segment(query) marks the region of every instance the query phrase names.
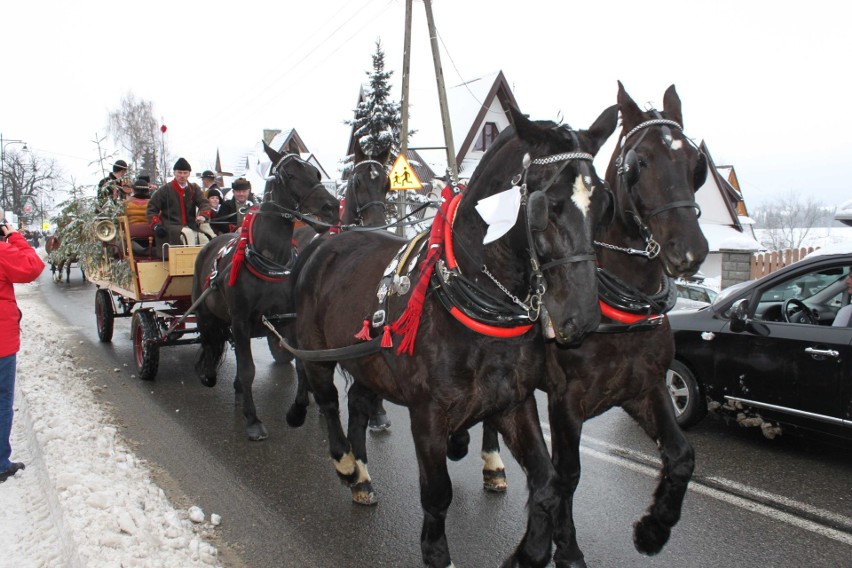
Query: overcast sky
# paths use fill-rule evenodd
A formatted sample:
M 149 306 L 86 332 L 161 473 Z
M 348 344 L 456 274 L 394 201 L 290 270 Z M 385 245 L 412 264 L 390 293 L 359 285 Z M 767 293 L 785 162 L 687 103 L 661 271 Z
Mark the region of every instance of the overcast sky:
M 834 205 L 851 198 L 849 175 L 852 117 L 844 105 L 849 95 L 852 40 L 843 3 L 818 0 L 805 3 L 729 0 L 712 2 L 601 0 L 596 2 L 432 0 L 447 87 L 502 69 L 523 111 L 533 118 L 563 119 L 574 127 L 588 127 L 603 109 L 615 102 L 619 78 L 636 101 L 661 107 L 664 89 L 674 83 L 682 100 L 686 135 L 706 142 L 718 164 L 733 164 L 750 207 L 794 190 Z M 156 115 L 168 126 L 168 143 L 173 153 L 187 157 L 196 172 L 212 166 L 217 148 L 250 147 L 261 139 L 263 128 L 295 128 L 332 176 L 345 152 L 349 130 L 342 121 L 352 118 L 360 84 L 366 80 L 377 38 L 382 40 L 396 96 L 401 92 L 405 0 L 318 0 L 303 2 L 180 2 L 155 0 L 132 4 L 31 0 L 3 3 L 0 129 L 5 139 L 25 139 L 37 153 L 54 158 L 78 184 L 93 184 L 101 177 L 93 139 L 104 135 L 108 115 L 128 92 L 153 103 Z M 424 4 L 415 0 L 412 40 L 412 129 L 440 120 Z M 602 174 L 611 151 L 603 150 L 595 165 Z M 411 146 L 426 143 L 414 137 Z

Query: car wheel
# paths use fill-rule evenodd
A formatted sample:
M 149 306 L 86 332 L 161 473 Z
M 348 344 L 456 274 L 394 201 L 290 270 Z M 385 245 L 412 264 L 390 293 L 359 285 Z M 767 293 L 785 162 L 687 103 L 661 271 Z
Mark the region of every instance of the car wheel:
M 698 423 L 707 414 L 707 405 L 701 394 L 696 378 L 689 368 L 677 360 L 673 360 L 666 374 L 666 385 L 673 404 L 677 423 L 685 429 Z

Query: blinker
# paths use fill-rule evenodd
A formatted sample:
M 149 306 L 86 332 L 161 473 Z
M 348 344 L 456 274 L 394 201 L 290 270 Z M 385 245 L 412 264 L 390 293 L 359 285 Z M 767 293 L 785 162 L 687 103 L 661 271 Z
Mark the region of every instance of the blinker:
M 548 224 L 549 208 L 547 198 L 544 191 L 538 191 L 530 194 L 528 198 L 527 207 L 527 217 L 531 231 L 536 232 L 541 232 L 545 230 Z

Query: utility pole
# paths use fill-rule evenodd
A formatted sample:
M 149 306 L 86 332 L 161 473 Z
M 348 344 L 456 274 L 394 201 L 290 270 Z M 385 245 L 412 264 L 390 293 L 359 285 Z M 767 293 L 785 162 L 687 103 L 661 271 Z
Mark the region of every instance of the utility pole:
M 403 61 L 401 119 L 402 119 L 401 130 L 401 154 L 406 155 L 406 160 L 408 147 L 409 89 L 410 61 L 412 16 L 412 6 L 413 0 L 406 0 L 404 44 L 404 52 Z M 404 197 L 404 191 L 399 191 L 397 209 L 400 220 L 406 215 L 406 209 Z M 403 225 L 399 224 L 396 229 L 397 235 L 403 236 L 404 232 Z
M 445 88 L 437 38 L 431 6 L 431 0 L 423 0 L 425 6 L 431 44 L 437 84 L 447 156 L 447 160 L 449 172 L 453 180 L 458 180 L 458 167 L 456 161 L 454 145 Z

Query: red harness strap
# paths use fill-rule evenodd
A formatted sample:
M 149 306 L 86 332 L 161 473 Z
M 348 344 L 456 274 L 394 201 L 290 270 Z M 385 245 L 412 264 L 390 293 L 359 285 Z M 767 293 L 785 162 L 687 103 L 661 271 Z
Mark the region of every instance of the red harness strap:
M 246 249 L 249 244 L 253 245 L 253 223 L 256 218 L 257 211 L 257 207 L 252 207 L 247 213 L 242 224 L 236 250 L 234 254 L 231 269 L 229 280 L 229 286 L 233 286 L 237 280 L 240 270 L 243 266 L 246 254 Z M 246 264 L 248 271 L 254 276 L 262 280 L 269 282 L 280 282 L 286 280 L 287 276 L 275 277 L 268 276 L 260 272 L 250 264 Z

